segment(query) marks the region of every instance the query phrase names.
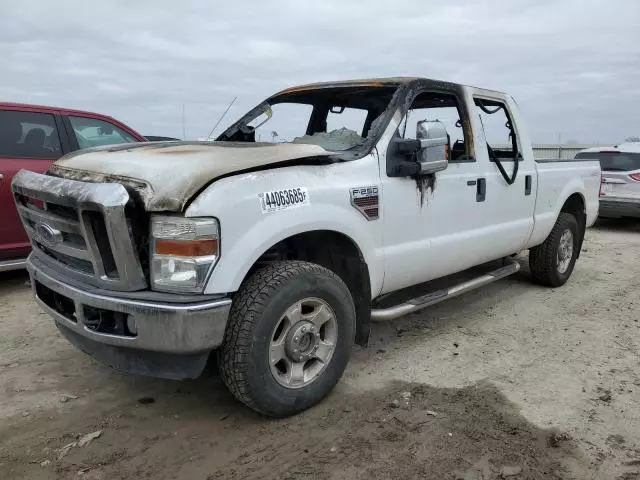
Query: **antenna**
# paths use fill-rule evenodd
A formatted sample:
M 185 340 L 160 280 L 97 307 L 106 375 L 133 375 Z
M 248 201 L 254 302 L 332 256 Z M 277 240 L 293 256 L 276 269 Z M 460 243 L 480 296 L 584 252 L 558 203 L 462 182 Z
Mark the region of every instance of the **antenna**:
M 211 131 L 207 137 L 208 140 L 219 124 L 227 113 L 231 107 L 235 102 L 237 99 L 237 95 L 230 103 L 226 109 L 216 123 Z

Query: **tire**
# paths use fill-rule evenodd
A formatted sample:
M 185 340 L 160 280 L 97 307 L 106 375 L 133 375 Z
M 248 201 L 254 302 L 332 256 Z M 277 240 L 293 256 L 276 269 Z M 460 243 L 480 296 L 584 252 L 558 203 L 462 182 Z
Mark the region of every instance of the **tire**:
M 570 277 L 576 261 L 579 250 L 581 232 L 579 232 L 578 222 L 574 216 L 565 212 L 561 212 L 551 232 L 544 243 L 531 249 L 529 255 L 529 263 L 532 280 L 536 283 L 550 287 L 558 287 L 563 285 Z M 570 256 L 561 247 L 561 242 L 566 236 L 570 231 L 572 248 Z
M 300 261 L 281 261 L 269 265 L 257 271 L 241 286 L 233 301 L 222 347 L 218 350 L 218 360 L 222 379 L 233 395 L 244 404 L 262 414 L 274 417 L 284 417 L 296 414 L 320 402 L 335 386 L 344 372 L 354 340 L 356 318 L 354 304 L 348 288 L 340 278 L 329 270 L 316 264 Z M 308 352 L 292 348 L 302 345 L 293 342 L 299 339 L 301 330 L 320 309 L 329 320 L 314 330 L 314 335 L 305 332 L 318 349 L 320 341 L 329 344 L 329 333 L 334 346 L 331 354 L 324 363 L 315 358 L 296 362 L 288 357 L 293 351 Z M 314 367 L 301 376 L 293 374 L 293 364 Z M 300 305 L 301 315 L 305 308 L 313 308 L 312 312 L 301 316 L 298 322 L 289 320 L 297 315 L 296 305 Z M 285 338 L 281 343 L 290 348 L 280 350 L 274 347 L 278 336 Z M 317 371 L 311 382 L 305 385 L 307 373 Z M 275 365 L 276 358 L 281 351 L 287 352 L 284 358 Z M 304 355 L 314 355 L 316 351 L 312 350 Z M 320 347 L 319 351 L 329 351 Z M 290 375 L 290 383 L 285 386 Z M 321 333 L 324 328 L 324 341 Z

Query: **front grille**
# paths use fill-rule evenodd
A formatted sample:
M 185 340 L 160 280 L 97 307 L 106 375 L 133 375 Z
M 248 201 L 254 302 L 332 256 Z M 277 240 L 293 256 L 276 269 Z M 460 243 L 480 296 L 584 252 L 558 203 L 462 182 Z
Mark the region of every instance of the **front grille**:
M 118 273 L 117 268 L 111 247 L 105 222 L 103 216 L 98 212 L 88 211 L 83 213 L 84 219 L 93 234 L 98 252 L 106 275 L 112 278 L 118 278 Z
M 72 245 L 77 246 L 81 248 L 86 248 L 86 244 L 84 238 L 80 235 L 66 232 L 62 232 L 63 237 L 64 241 Z
M 14 177 L 13 188 L 17 207 L 32 244 L 34 253 L 50 266 L 83 282 L 108 289 L 130 291 L 145 288 L 147 284 L 134 241 L 129 230 L 129 221 L 125 213 L 126 208 L 131 209 L 129 195 L 122 185 L 114 183 L 94 183 L 82 182 L 22 171 Z
M 84 273 L 93 275 L 95 271 L 91 262 L 86 260 L 81 259 L 52 250 L 35 240 L 35 244 L 42 252 L 63 264 L 73 269 L 75 269 Z
M 59 216 L 63 218 L 72 219 L 77 219 L 78 213 L 75 208 L 67 207 L 53 203 L 48 202 L 44 204 L 46 210 L 52 214 Z

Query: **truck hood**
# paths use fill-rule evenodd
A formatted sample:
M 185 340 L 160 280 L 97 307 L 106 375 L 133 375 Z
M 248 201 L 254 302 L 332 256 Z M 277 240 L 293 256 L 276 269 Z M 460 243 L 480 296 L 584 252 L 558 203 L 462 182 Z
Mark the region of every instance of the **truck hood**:
M 67 155 L 55 162 L 49 170 L 50 174 L 76 180 L 92 182 L 117 182 L 137 192 L 147 211 L 182 211 L 189 200 L 204 187 L 215 179 L 235 173 L 296 160 L 322 157 L 326 160 L 332 153 L 317 145 L 305 144 L 289 144 L 222 142 L 162 142 L 119 145 L 78 151 Z

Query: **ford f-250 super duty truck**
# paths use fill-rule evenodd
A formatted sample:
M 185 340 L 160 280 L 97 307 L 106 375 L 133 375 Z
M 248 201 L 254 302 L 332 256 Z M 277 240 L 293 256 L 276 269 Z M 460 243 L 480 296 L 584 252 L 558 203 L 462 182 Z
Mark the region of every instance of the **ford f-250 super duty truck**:
M 178 379 L 200 376 L 211 353 L 215 352 L 223 381 L 240 401 L 266 415 L 283 416 L 300 412 L 321 400 L 341 378 L 353 343 L 366 344 L 371 321 L 392 319 L 512 274 L 520 268 L 511 255 L 528 248 L 530 272 L 535 282 L 554 288 L 565 283 L 571 274 L 586 230 L 597 218 L 600 171 L 598 161 L 534 162 L 529 136 L 513 98 L 498 92 L 421 78 L 391 78 L 306 85 L 284 90 L 255 107 L 212 142 L 174 142 L 104 147 L 65 155 L 44 174 L 22 171 L 13 179 L 14 198 L 34 248 L 27 265 L 37 303 L 53 317 L 61 333 L 82 350 L 121 371 Z

